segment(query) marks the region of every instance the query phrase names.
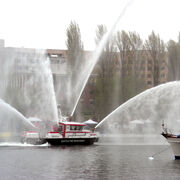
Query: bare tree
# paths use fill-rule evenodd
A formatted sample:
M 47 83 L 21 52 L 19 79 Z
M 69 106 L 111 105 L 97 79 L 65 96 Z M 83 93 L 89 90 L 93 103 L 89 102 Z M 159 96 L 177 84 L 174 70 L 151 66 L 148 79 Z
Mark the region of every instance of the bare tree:
M 168 53 L 168 79 L 171 81 L 176 80 L 180 80 L 180 42 L 176 42 L 172 40 L 170 40 L 167 45 Z
M 64 97 L 62 97 L 64 103 L 62 103 L 63 105 L 61 106 L 65 106 L 64 109 L 67 109 L 65 113 L 66 114 L 70 115 L 76 103 L 78 97 L 81 90 L 80 88 L 81 88 L 80 83 L 78 83 L 80 77 L 80 73 L 82 69 L 84 66 L 85 61 L 84 56 L 84 51 L 83 44 L 81 39 L 81 35 L 79 26 L 76 22 L 72 21 L 71 21 L 69 26 L 67 29 L 67 39 L 66 43 L 67 47 L 67 54 L 68 60 L 67 58 L 68 73 L 68 77 L 66 78 L 66 82 L 61 86 L 66 86 L 65 89 L 66 89 Z
M 101 116 L 100 119 L 102 119 L 104 117 L 114 109 L 114 106 L 118 106 L 116 105 L 114 105 L 113 96 L 114 96 L 113 92 L 114 84 L 114 78 L 116 73 L 116 69 L 118 61 L 116 47 L 114 38 L 112 37 L 106 44 L 100 57 L 98 63 L 99 68 L 100 66 L 99 76 L 97 80 L 96 86 L 95 103 L 96 109 L 99 109 L 99 112 L 101 112 Z M 99 44 L 105 34 L 106 34 L 107 30 L 106 26 L 102 25 L 98 25 L 97 28 L 96 32 L 96 36 L 95 41 L 97 45 Z M 116 99 L 118 99 L 117 96 Z M 119 102 L 116 103 L 119 104 Z M 100 108 L 103 107 L 102 109 Z
M 140 65 L 143 59 L 142 58 L 142 50 L 143 44 L 141 39 L 139 35 L 135 32 L 130 32 L 128 33 L 124 31 L 120 31 L 122 32 L 117 32 L 117 45 L 119 52 L 120 50 L 121 64 L 121 84 L 122 98 L 122 102 L 124 102 L 135 95 L 143 89 L 145 87 L 141 86 L 145 83 L 142 83 L 142 79 L 140 75 Z
M 155 86 L 159 84 L 160 82 L 160 69 L 165 62 L 165 43 L 160 39 L 159 35 L 156 35 L 153 30 L 152 32 L 149 36 L 145 43 L 145 49 L 147 53 L 147 56 L 150 56 L 150 58 L 152 61 L 153 67 L 151 71 L 153 77 L 154 85 Z
M 145 61 L 143 49 L 143 43 L 142 39 L 141 39 L 139 34 L 135 32 L 129 32 L 130 46 L 131 56 L 133 63 L 133 74 L 135 83 L 135 87 L 136 93 L 137 94 L 145 89 L 145 78 L 144 73 L 145 75 L 144 69 L 142 67 Z
M 67 50 L 68 56 L 68 61 L 69 71 L 73 72 L 77 68 L 80 63 L 78 62 L 82 59 L 83 51 L 84 51 L 83 44 L 81 40 L 81 35 L 79 26 L 76 22 L 72 21 L 71 22 L 68 29 L 67 30 L 67 39 L 66 43 L 68 51 Z

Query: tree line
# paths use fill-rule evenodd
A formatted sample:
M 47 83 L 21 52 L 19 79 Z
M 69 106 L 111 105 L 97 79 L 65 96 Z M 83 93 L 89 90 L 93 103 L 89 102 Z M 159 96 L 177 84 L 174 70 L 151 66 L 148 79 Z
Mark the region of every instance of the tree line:
M 161 39 L 159 35 L 153 31 L 144 42 L 137 32 L 127 32 L 123 30 L 121 31 L 117 31 L 108 41 L 104 47 L 100 57 L 93 72 L 97 75 L 94 79 L 93 83 L 88 83 L 91 87 L 91 94 L 93 101 L 90 108 L 84 104 L 82 112 L 90 111 L 94 119 L 101 120 L 113 110 L 121 104 L 125 102 L 132 97 L 150 87 L 156 86 L 162 83 L 169 81 L 180 80 L 180 33 L 177 41 L 170 40 L 166 43 Z M 67 29 L 67 41 L 66 41 L 68 56 L 68 67 L 74 72 L 77 67 L 78 61 L 81 63 L 87 59 L 83 56 L 84 49 L 79 26 L 76 22 L 72 21 Z M 98 25 L 95 34 L 95 42 L 97 46 L 100 42 L 107 31 L 107 27 L 104 25 Z M 164 82 L 162 79 L 164 70 L 165 70 L 167 78 Z M 73 75 L 73 79 L 77 76 Z M 150 81 L 146 80 L 150 79 Z

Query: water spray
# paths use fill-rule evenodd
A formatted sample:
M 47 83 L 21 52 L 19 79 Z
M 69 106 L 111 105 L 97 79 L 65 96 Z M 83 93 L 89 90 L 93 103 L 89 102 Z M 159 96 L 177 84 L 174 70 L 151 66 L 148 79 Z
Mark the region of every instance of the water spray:
M 94 67 L 102 52 L 105 45 L 108 41 L 112 35 L 115 31 L 118 24 L 122 18 L 125 14 L 127 9 L 133 1 L 134 0 L 129 0 L 126 4 L 122 11 L 120 15 L 117 19 L 112 27 L 103 37 L 95 51 L 95 53 L 94 53 L 91 61 L 93 62 L 90 68 L 88 69 L 87 76 L 83 85 L 80 92 L 76 102 L 72 111 L 71 116 L 73 116 L 73 115 L 78 103 L 84 89 L 86 85 L 90 75 L 92 72 Z
M 157 107 L 164 107 L 162 113 L 169 112 L 168 118 L 171 119 L 176 117 L 172 116 L 180 111 L 175 107 L 179 107 L 179 99 L 180 95 L 179 91 L 177 91 L 180 87 L 180 81 L 173 81 L 175 82 L 170 82 L 163 84 L 157 86 L 146 90 L 125 102 L 118 107 L 107 116 L 101 121 L 100 121 L 95 128 L 99 127 L 100 125 L 110 118 L 114 118 L 113 117 L 114 114 L 118 113 L 119 116 L 124 114 L 123 110 L 127 111 L 129 107 L 132 107 L 131 112 L 138 112 L 138 118 L 142 118 L 145 111 L 152 116 L 156 118 L 155 116 L 157 111 Z M 170 103 L 171 105 L 171 109 L 169 106 L 165 106 L 164 101 L 167 101 L 169 105 Z M 149 107 L 149 104 L 151 104 L 151 108 L 145 109 L 144 111 L 143 107 Z M 172 113 L 170 114 L 171 111 L 173 111 L 173 114 Z
M 156 156 L 164 152 L 171 147 L 169 145 L 169 147 L 162 150 L 158 152 L 157 152 L 151 156 L 147 158 L 150 160 L 154 160 L 154 156 Z
M 33 129 L 31 128 L 36 129 L 36 127 L 32 124 L 30 120 L 28 119 L 16 109 L 9 104 L 4 101 L 1 99 L 0 100 L 0 110 L 1 116 L 3 111 L 13 116 L 19 117 L 17 118 L 28 128 Z

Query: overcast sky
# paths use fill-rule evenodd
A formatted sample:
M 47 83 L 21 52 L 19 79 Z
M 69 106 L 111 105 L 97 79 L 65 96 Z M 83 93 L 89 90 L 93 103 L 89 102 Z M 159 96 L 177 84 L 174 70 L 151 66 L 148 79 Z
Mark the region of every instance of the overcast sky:
M 66 30 L 71 20 L 76 21 L 79 25 L 85 49 L 94 49 L 95 45 L 94 46 L 95 31 L 98 24 L 105 24 L 109 29 L 117 19 L 128 0 L 0 0 L 0 38 L 5 40 L 6 46 L 17 47 L 40 48 L 49 48 L 66 49 L 65 40 L 66 42 Z M 118 26 L 118 30 L 134 31 L 138 32 L 143 39 L 146 39 L 153 29 L 157 33 L 158 33 L 163 40 L 167 41 L 171 39 L 177 40 L 178 34 L 180 30 L 180 0 L 133 0 L 127 9 L 124 15 L 119 22 Z

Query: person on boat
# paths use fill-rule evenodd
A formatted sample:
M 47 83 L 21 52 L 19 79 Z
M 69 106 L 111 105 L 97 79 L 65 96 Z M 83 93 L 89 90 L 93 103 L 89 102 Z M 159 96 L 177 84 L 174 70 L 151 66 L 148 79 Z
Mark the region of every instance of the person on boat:
M 168 131 L 163 122 L 162 125 L 163 133 L 168 134 Z
M 171 133 L 170 128 L 169 130 L 166 126 L 165 128 L 165 125 L 166 124 L 162 123 L 162 126 L 163 132 L 160 134 L 163 135 L 165 138 L 175 136 Z
M 164 123 L 163 121 L 162 126 L 163 132 L 160 134 L 162 135 L 166 138 L 170 136 L 168 132 L 167 126 L 166 128 Z

